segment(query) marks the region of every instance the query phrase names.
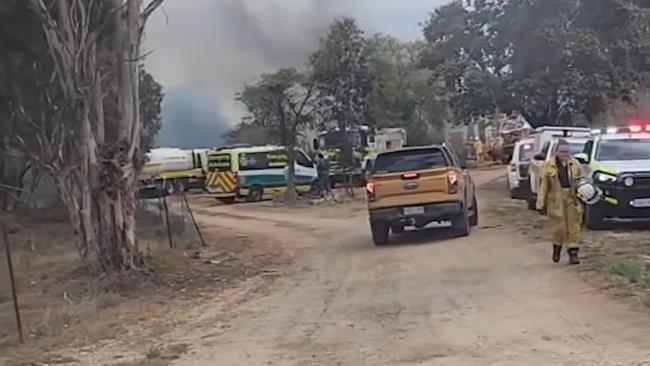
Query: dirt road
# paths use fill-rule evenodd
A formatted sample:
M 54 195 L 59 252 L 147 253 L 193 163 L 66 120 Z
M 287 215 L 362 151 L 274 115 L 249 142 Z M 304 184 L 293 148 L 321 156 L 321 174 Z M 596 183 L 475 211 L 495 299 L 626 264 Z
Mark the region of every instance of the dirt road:
M 550 263 L 547 244 L 521 245 L 526 239 L 515 232 L 493 226 L 507 221 L 508 217 L 482 217 L 480 226 L 469 238 L 455 239 L 444 229 L 408 234 L 386 248 L 374 248 L 369 236 L 365 212 L 362 204 L 289 210 L 263 206 L 220 207 L 199 210 L 204 220 L 215 214 L 223 224 L 252 234 L 275 236 L 295 257 L 295 264 L 274 282 L 252 281 L 219 297 L 220 304 L 197 310 L 200 327 L 176 335 L 192 345 L 192 351 L 174 365 L 209 365 L 501 365 L 650 365 L 650 321 L 646 314 L 600 294 L 576 275 L 575 269 Z M 476 172 L 475 177 L 479 183 L 498 178 L 499 172 Z M 480 199 L 484 203 L 492 198 L 484 194 Z

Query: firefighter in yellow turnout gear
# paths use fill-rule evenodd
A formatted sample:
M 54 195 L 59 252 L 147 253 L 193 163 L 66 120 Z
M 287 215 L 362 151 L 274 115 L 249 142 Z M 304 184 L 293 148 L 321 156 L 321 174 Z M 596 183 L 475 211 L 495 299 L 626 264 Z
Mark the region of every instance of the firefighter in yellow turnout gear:
M 578 255 L 581 232 L 583 208 L 582 203 L 576 196 L 576 182 L 585 176 L 579 163 L 571 157 L 568 142 L 560 140 L 557 146 L 557 153 L 555 157 L 546 163 L 544 167 L 541 185 L 537 200 L 537 209 L 542 212 L 546 212 L 552 223 L 553 261 L 557 263 L 560 259 L 562 248 L 566 247 L 568 251 L 570 264 L 580 264 Z
M 477 164 L 480 165 L 484 163 L 484 147 L 482 141 L 478 138 L 477 137 L 473 145 L 475 155 Z

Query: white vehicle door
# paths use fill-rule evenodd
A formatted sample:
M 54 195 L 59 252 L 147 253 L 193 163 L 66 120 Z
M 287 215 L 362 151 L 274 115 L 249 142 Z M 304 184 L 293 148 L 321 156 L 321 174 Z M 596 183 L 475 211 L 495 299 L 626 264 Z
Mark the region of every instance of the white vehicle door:
M 296 153 L 295 171 L 296 175 L 304 178 L 308 178 L 311 180 L 315 180 L 317 177 L 317 170 L 312 160 L 308 158 L 306 154 L 299 150 Z

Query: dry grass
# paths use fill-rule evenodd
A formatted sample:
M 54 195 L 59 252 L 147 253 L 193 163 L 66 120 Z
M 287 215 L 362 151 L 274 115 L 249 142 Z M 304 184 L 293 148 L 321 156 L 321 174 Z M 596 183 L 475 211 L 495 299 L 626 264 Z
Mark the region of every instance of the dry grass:
M 606 266 L 612 274 L 620 276 L 631 284 L 635 284 L 646 285 L 650 284 L 650 274 L 642 263 L 632 259 L 616 257 L 607 257 L 605 261 Z
M 179 359 L 184 354 L 188 352 L 190 348 L 188 344 L 181 343 L 168 346 L 167 347 L 160 345 L 151 346 L 146 353 L 141 359 L 121 362 L 111 366 L 166 366 L 171 364 L 175 360 Z
M 255 241 L 217 227 L 202 227 L 209 247 L 199 248 L 193 225 L 176 214 L 178 207 L 171 204 L 175 249 L 169 249 L 165 225 L 160 223 L 156 214 L 142 213 L 138 216 L 140 241 L 148 259 L 148 273 L 126 273 L 94 277 L 79 260 L 74 247 L 69 227 L 60 220 L 60 213 L 51 216 L 39 214 L 38 218 L 26 217 L 21 219 L 22 230 L 11 236 L 20 300 L 20 305 L 27 341 L 27 346 L 18 347 L 8 281 L 5 281 L 5 258 L 0 256 L 0 352 L 0 363 L 8 366 L 21 365 L 54 364 L 66 358 L 53 354 L 52 350 L 91 345 L 101 341 L 123 338 L 122 334 L 140 334 L 136 343 L 154 339 L 180 323 L 169 314 L 170 308 L 182 309 L 215 294 L 219 290 L 242 278 L 256 275 L 272 264 L 285 262 L 279 249 L 263 245 L 255 245 Z M 131 365 L 165 365 L 188 349 L 178 346 L 168 346 L 161 350 L 161 357 L 156 357 L 155 347 L 143 352 L 143 360 Z

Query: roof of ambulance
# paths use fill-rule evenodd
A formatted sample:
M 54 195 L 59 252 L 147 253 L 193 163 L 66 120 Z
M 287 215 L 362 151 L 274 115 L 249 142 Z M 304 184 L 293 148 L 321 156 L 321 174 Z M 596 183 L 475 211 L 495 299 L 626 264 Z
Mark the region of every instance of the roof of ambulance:
M 219 149 L 207 152 L 210 154 L 226 154 L 234 152 L 243 153 L 254 153 L 272 151 L 284 150 L 284 147 L 280 146 L 270 145 L 266 145 L 264 146 L 249 146 L 230 148 Z

